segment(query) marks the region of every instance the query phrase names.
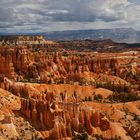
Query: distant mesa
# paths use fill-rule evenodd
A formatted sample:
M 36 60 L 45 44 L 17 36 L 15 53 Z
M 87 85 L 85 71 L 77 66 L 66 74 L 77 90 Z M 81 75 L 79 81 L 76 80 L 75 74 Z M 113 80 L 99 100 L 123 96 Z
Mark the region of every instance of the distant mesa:
M 20 36 L 9 35 L 7 36 L 0 36 L 0 42 L 2 42 L 8 44 L 24 45 L 35 44 L 46 44 L 46 41 L 43 36 L 24 36 L 26 35 L 22 36 L 24 35 Z

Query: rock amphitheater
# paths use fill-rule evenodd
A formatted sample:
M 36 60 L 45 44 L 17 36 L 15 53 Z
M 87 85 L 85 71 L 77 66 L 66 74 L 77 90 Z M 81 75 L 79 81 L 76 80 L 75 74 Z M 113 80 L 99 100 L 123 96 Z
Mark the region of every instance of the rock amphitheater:
M 4 36 L 0 38 L 0 139 L 5 140 L 33 140 L 97 140 L 140 140 L 140 51 L 134 51 L 134 53 L 127 51 L 115 53 L 116 52 L 97 52 L 78 49 L 73 50 L 70 46 L 63 46 L 57 42 L 45 40 L 42 36 Z M 75 45 L 80 46 L 80 41 Z

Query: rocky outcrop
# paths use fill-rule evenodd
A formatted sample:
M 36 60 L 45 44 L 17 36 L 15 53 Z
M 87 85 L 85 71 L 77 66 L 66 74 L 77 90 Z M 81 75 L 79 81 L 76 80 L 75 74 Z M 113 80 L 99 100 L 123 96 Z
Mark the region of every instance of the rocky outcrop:
M 21 99 L 18 97 L 9 92 L 5 91 L 7 90 L 0 89 L 0 133 L 1 139 L 21 139 L 19 138 L 26 139 L 32 139 L 36 137 L 37 139 L 41 138 L 41 134 L 34 129 L 23 117 L 19 116 L 19 113 L 15 113 L 18 112 L 21 108 Z

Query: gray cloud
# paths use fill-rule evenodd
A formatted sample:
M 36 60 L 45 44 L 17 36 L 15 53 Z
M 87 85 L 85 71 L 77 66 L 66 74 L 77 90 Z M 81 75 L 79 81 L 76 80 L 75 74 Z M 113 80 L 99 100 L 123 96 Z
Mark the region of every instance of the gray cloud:
M 135 2 L 131 0 L 35 0 L 1 0 L 0 7 L 0 27 L 1 31 L 12 32 L 24 32 L 35 31 L 33 32 L 41 31 L 64 30 L 76 29 L 97 28 L 106 28 L 121 27 L 125 26 L 132 27 L 140 30 L 140 3 L 138 3 L 138 0 L 134 0 Z

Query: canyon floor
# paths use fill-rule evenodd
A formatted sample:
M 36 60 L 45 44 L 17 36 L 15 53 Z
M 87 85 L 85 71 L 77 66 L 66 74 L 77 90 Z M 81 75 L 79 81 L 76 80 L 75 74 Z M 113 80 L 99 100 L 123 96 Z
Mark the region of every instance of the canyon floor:
M 41 36 L 2 36 L 0 39 L 0 140 L 50 140 L 140 140 L 140 51 L 139 44 L 133 44 L 115 43 L 110 40 L 96 41 L 87 40 L 65 41 L 58 41 L 60 42 L 46 40 Z

